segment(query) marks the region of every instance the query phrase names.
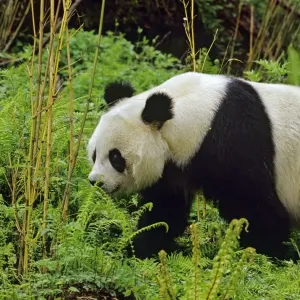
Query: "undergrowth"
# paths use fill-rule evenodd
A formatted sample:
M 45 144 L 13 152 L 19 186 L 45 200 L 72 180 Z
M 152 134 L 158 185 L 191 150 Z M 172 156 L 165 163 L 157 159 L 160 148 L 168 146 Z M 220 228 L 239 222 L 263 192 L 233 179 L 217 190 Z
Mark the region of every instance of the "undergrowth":
M 91 187 L 87 179 L 90 168 L 86 155 L 86 144 L 102 113 L 106 108 L 103 100 L 103 88 L 109 82 L 119 78 L 131 81 L 136 90 L 140 92 L 159 84 L 173 75 L 190 70 L 175 58 L 157 51 L 152 42 L 142 37 L 134 46 L 123 36 L 109 32 L 100 39 L 99 56 L 94 56 L 100 38 L 93 32 L 71 30 L 63 37 L 53 39 L 53 50 L 58 48 L 62 40 L 55 82 L 49 83 L 53 77 L 46 72 L 49 61 L 49 48 L 42 51 L 40 57 L 34 57 L 32 70 L 30 66 L 34 46 L 25 44 L 22 51 L 15 56 L 24 58 L 26 62 L 0 71 L 0 277 L 0 299 L 64 299 L 69 295 L 79 296 L 85 291 L 103 291 L 113 297 L 123 295 L 124 299 L 213 299 L 300 299 L 299 264 L 288 261 L 275 264 L 266 257 L 255 253 L 253 248 L 239 249 L 239 236 L 242 230 L 247 230 L 247 221 L 243 219 L 226 224 L 219 216 L 217 208 L 205 201 L 195 201 L 190 216 L 190 226 L 182 237 L 176 239 L 181 249 L 176 253 L 160 252 L 157 258 L 141 260 L 127 257 L 124 248 L 137 233 L 136 225 L 142 213 L 151 208 L 151 203 L 139 208 L 137 195 L 127 199 L 112 199 L 97 187 Z M 41 95 L 42 102 L 51 93 L 52 101 L 51 158 L 48 162 L 49 183 L 46 178 L 47 152 L 45 148 L 40 155 L 40 164 L 30 184 L 37 185 L 37 194 L 32 203 L 27 202 L 28 156 L 31 141 L 34 97 L 43 81 L 46 89 Z M 299 83 L 299 53 L 290 47 L 287 54 L 275 61 L 257 60 L 255 69 L 245 72 L 245 78 L 257 81 Z M 196 53 L 194 48 L 192 63 L 196 70 L 212 74 L 224 73 L 224 62 L 209 60 L 209 49 L 203 49 Z M 71 181 L 68 181 L 72 151 L 71 145 L 79 145 L 79 150 Z M 68 183 L 70 187 L 66 218 L 62 217 L 63 201 Z M 24 250 L 22 245 L 28 245 L 28 268 L 24 270 Z M 23 225 L 30 209 L 31 213 L 25 239 Z M 45 183 L 48 187 L 47 205 L 45 209 Z M 142 230 L 149 230 L 155 226 L 168 226 L 162 222 Z M 82 119 L 86 120 L 81 137 Z M 41 124 L 49 124 L 49 115 Z M 293 237 L 297 244 L 299 237 L 296 232 Z M 41 139 L 41 148 L 46 140 Z M 95 80 L 91 86 L 91 75 Z M 49 110 L 49 106 L 45 111 L 45 117 Z M 188 21 L 185 27 L 188 33 Z

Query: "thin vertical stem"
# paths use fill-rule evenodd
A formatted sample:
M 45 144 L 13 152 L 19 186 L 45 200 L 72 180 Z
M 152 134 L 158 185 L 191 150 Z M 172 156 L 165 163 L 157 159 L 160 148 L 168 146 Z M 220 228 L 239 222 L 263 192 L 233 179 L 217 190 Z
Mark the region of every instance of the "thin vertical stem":
M 193 65 L 193 70 L 195 73 L 196 69 L 196 59 L 195 46 L 194 29 L 194 0 L 191 0 L 191 44 L 191 49 Z
M 30 136 L 29 149 L 27 164 L 26 176 L 25 193 L 25 208 L 23 220 L 22 231 L 20 238 L 20 249 L 19 256 L 18 273 L 19 277 L 24 269 L 24 259 L 25 243 L 27 216 L 27 209 L 31 193 L 32 185 L 32 162 L 34 142 L 34 136 Z M 33 88 L 34 86 L 33 81 L 34 63 L 36 47 L 37 39 L 37 35 L 35 22 L 34 5 L 33 0 L 30 1 L 32 19 L 32 23 L 34 38 L 31 61 L 30 66 L 28 69 L 29 77 L 29 81 L 31 108 L 31 116 L 35 115 L 34 114 L 34 99 Z M 36 119 L 33 119 L 31 125 L 31 135 L 35 133 L 35 125 Z
M 46 151 L 45 174 L 45 182 L 44 197 L 43 218 L 42 229 L 43 227 L 42 246 L 43 244 L 42 255 L 43 259 L 46 259 L 47 255 L 46 245 L 47 235 L 46 233 L 47 219 L 48 204 L 50 179 L 50 161 L 51 157 L 52 135 L 52 120 L 53 90 L 53 81 L 54 63 L 53 50 L 49 52 L 50 62 L 50 91 L 48 99 L 48 104 L 49 108 L 47 112 L 47 134 Z M 50 44 L 53 44 L 55 26 L 54 11 L 55 11 L 54 0 L 50 0 Z M 43 267 L 42 271 L 45 272 L 47 268 Z
M 78 138 L 77 146 L 74 152 L 73 159 L 73 163 L 69 165 L 68 177 L 63 200 L 63 208 L 62 215 L 63 221 L 65 221 L 67 217 L 68 206 L 69 204 L 69 200 L 71 181 L 77 158 L 82 137 L 86 119 L 88 113 L 90 100 L 91 98 L 94 81 L 95 73 L 98 59 L 101 37 L 102 37 L 102 33 L 104 14 L 105 4 L 105 0 L 102 0 L 102 4 L 100 14 L 100 18 L 98 34 L 98 39 L 97 46 L 95 54 L 93 67 L 88 97 L 84 114 Z
M 72 70 L 70 53 L 69 40 L 69 34 L 67 31 L 67 52 L 69 80 L 69 156 L 68 177 L 68 183 L 66 187 L 65 196 L 65 201 L 66 207 L 63 207 L 66 209 L 65 214 L 67 212 L 70 195 L 71 178 L 72 174 L 72 167 L 74 164 L 74 148 L 73 127 L 73 103 L 72 82 Z M 66 218 L 66 214 L 65 216 L 64 220 Z
M 240 21 L 241 11 L 243 5 L 242 1 L 240 1 L 238 7 L 238 14 L 236 22 L 234 34 L 233 39 L 230 55 L 229 61 L 228 65 L 227 74 L 230 74 L 231 70 L 232 60 L 234 53 L 235 46 L 237 38 L 238 30 Z
M 201 221 L 200 220 L 200 203 L 199 196 L 197 193 L 196 197 L 197 211 L 197 222 Z
M 33 183 L 33 179 L 34 173 L 33 166 L 35 166 L 35 159 L 38 147 L 38 139 L 40 130 L 39 126 L 41 115 L 39 114 L 37 119 L 35 118 L 32 119 L 32 123 L 30 143 L 30 147 L 28 163 L 28 170 L 29 175 L 27 179 L 27 185 L 28 187 L 26 197 L 26 207 L 23 228 L 24 242 L 23 269 L 23 273 L 25 277 L 28 275 L 29 267 L 29 260 L 30 244 L 31 236 L 30 232 L 31 222 L 32 205 L 36 196 L 35 184 Z M 39 46 L 38 65 L 37 84 L 37 88 L 36 103 L 34 104 L 32 100 L 33 108 L 34 113 L 41 107 L 42 103 L 39 91 L 40 87 L 41 80 L 42 66 L 42 44 L 44 24 L 44 0 L 40 0 L 40 14 L 39 37 Z
M 248 60 L 247 64 L 249 64 L 250 60 L 251 62 L 253 58 L 253 41 L 254 25 L 254 7 L 255 6 L 251 5 L 250 10 L 250 33 L 249 50 Z

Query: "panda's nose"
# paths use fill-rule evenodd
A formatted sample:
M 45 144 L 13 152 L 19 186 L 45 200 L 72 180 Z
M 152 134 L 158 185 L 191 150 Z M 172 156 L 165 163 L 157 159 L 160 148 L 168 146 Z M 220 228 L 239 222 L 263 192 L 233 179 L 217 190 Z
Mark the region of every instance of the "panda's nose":
M 91 180 L 89 180 L 90 184 L 94 186 L 96 182 L 97 181 Z

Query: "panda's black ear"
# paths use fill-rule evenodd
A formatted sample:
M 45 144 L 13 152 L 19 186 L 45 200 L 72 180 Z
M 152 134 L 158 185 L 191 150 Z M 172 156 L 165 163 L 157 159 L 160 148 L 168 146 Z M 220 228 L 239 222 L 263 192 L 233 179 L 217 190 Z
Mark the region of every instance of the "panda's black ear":
M 160 129 L 166 121 L 173 118 L 173 112 L 172 110 L 173 106 L 173 102 L 171 98 L 171 97 L 166 94 L 161 92 L 158 92 L 151 95 L 147 98 L 146 103 L 141 116 L 143 121 L 147 124 L 153 125 L 158 129 Z
M 105 87 L 104 92 L 104 99 L 106 102 L 108 106 L 112 106 L 118 102 L 118 100 L 120 100 L 124 98 L 128 98 L 133 96 L 134 92 L 135 92 L 134 89 L 130 83 L 125 81 L 116 81 L 111 83 L 110 83 Z

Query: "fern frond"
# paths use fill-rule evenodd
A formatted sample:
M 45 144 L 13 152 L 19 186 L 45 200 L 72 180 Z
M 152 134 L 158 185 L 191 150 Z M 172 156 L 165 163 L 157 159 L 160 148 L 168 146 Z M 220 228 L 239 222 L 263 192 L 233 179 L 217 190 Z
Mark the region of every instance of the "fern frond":
M 168 269 L 166 261 L 166 253 L 163 249 L 159 252 L 160 266 L 160 272 L 158 278 L 158 280 L 160 288 L 160 293 L 161 299 L 168 300 L 174 300 L 176 299 L 175 292 L 173 288 L 170 275 L 168 271 Z
M 238 220 L 236 219 L 231 221 L 227 230 L 225 238 L 217 255 L 214 259 L 212 274 L 212 278 L 210 286 L 207 294 L 205 299 L 210 300 L 215 298 L 218 292 L 221 281 L 222 276 L 227 266 L 229 266 L 234 256 L 234 249 L 237 245 L 241 230 L 243 229 L 243 225 L 246 225 L 245 230 L 247 231 L 249 223 L 246 219 L 242 218 Z
M 157 228 L 161 226 L 163 226 L 166 228 L 166 232 L 168 232 L 169 228 L 167 223 L 163 222 L 158 222 L 144 227 L 138 230 L 133 233 L 128 237 L 123 238 L 120 242 L 121 247 L 124 247 L 132 240 L 138 235 L 144 232 L 149 231 L 153 229 Z

